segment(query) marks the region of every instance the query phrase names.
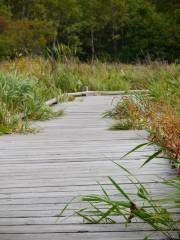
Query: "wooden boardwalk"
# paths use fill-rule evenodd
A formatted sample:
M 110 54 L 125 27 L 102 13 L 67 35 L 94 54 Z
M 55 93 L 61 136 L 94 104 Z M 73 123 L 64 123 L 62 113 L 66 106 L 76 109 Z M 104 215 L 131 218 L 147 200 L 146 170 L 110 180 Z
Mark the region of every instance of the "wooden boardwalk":
M 22 135 L 8 135 L 0 137 L 0 240 L 104 240 L 138 240 L 143 239 L 145 235 L 154 233 L 150 239 L 165 239 L 157 233 L 156 233 L 148 226 L 141 222 L 134 223 L 126 229 L 121 218 L 117 224 L 109 225 L 89 225 L 81 224 L 83 220 L 75 216 L 71 217 L 67 221 L 57 217 L 59 212 L 69 200 L 80 194 L 96 193 L 100 192 L 99 186 L 95 183 L 99 180 L 112 195 L 118 195 L 109 182 L 106 177 L 109 175 L 122 184 L 125 189 L 130 190 L 134 187 L 129 181 L 124 172 L 111 162 L 118 159 L 130 149 L 145 141 L 146 133 L 143 131 L 110 131 L 106 129 L 111 125 L 111 120 L 102 118 L 101 114 L 111 107 L 112 96 L 89 96 L 63 105 L 66 109 L 63 117 L 44 122 L 38 122 L 35 124 L 42 127 L 40 132 L 36 134 Z M 165 189 L 155 182 L 161 177 L 171 177 L 175 174 L 167 162 L 160 160 L 151 163 L 144 168 L 138 169 L 145 159 L 145 157 L 154 149 L 150 148 L 144 150 L 140 150 L 122 161 L 122 164 L 134 173 L 142 182 L 146 183 L 153 193 L 157 195 L 161 194 Z M 83 206 L 77 200 L 64 215 L 69 215 L 75 210 Z M 62 108 L 62 105 L 58 105 L 54 108 Z M 159 162 L 164 164 L 157 164 Z

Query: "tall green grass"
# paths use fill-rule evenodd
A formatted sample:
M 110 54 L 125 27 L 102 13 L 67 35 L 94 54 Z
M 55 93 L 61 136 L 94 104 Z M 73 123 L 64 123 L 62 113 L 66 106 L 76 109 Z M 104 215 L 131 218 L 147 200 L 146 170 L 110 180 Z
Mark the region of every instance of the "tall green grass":
M 41 96 L 39 92 L 37 79 L 20 74 L 14 71 L 10 72 L 0 72 L 0 133 L 9 133 L 13 131 L 18 132 L 26 130 L 28 125 L 27 122 L 30 120 L 43 120 L 48 119 L 57 115 L 61 113 L 53 113 L 51 109 L 47 106 L 45 104 L 44 100 Z
M 160 86 L 169 81 L 169 79 L 173 80 L 179 78 L 180 74 L 180 66 L 176 64 L 171 64 L 147 62 L 147 64 L 136 64 L 132 65 L 116 63 L 107 63 L 99 62 L 98 60 L 91 63 L 83 63 L 76 59 L 71 58 L 67 52 L 63 58 L 60 52 L 51 55 L 47 59 L 38 57 L 19 58 L 11 62 L 4 62 L 0 64 L 0 68 L 5 69 L 8 71 L 14 69 L 18 72 L 26 74 L 26 75 L 36 77 L 38 80 L 39 86 L 42 91 L 42 96 L 49 98 L 59 94 L 59 91 L 70 92 L 82 91 L 87 85 L 90 90 L 105 90 L 109 91 L 118 90 L 147 89 L 151 84 L 153 88 L 153 83 L 159 83 L 159 92 L 161 90 Z

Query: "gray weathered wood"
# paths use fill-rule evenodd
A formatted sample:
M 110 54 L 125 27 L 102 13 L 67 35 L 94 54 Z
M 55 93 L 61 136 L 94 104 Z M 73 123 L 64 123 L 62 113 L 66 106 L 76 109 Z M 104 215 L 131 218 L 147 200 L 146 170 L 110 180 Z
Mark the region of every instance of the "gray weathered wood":
M 146 131 L 110 131 L 107 129 L 111 126 L 112 120 L 102 118 L 102 113 L 110 108 L 121 96 L 104 96 L 109 93 L 103 92 L 103 96 L 86 96 L 89 95 L 95 95 L 98 93 L 89 91 L 89 92 L 78 93 L 74 94 L 78 96 L 86 95 L 84 99 L 77 98 L 74 102 L 59 104 L 53 106 L 54 110 L 65 109 L 65 115 L 62 117 L 43 122 L 36 122 L 32 125 L 41 129 L 37 134 L 17 135 L 19 134 L 0 136 L 0 240 L 72 240 L 84 240 L 88 239 L 101 240 L 117 240 L 121 239 L 130 240 L 139 240 L 143 239 L 145 235 L 152 234 L 151 239 L 165 239 L 160 233 L 155 233 L 150 227 L 139 220 L 128 228 L 125 228 L 122 217 L 113 216 L 119 222 L 115 225 L 82 225 L 82 219 L 77 216 L 73 216 L 68 219 L 65 218 L 80 208 L 87 206 L 77 198 L 59 220 L 57 216 L 61 208 L 75 196 L 92 193 L 97 194 L 101 191 L 96 181 L 100 181 L 114 199 L 120 199 L 120 196 L 110 183 L 106 176 L 111 175 L 125 190 L 134 194 L 136 189 L 122 170 L 115 165 L 112 161 L 118 161 L 134 173 L 138 178 L 157 198 L 171 189 L 163 186 L 159 183 L 160 177 L 167 178 L 173 177 L 176 173 L 169 165 L 168 161 L 158 158 L 143 168 L 140 167 L 148 155 L 153 153 L 155 146 L 141 149 L 127 157 L 120 160 L 120 157 L 137 145 L 146 141 L 147 135 Z M 172 209 L 173 216 L 180 214 L 177 209 Z M 56 103 L 57 99 L 53 99 L 46 104 Z M 103 210 L 106 206 L 101 206 Z

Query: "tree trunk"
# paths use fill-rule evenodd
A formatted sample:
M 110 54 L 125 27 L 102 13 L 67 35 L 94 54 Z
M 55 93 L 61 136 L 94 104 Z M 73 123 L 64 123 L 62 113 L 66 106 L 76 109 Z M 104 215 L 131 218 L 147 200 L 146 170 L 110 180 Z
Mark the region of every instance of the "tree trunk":
M 95 29 L 91 28 L 91 55 L 92 53 L 91 57 L 92 63 L 94 61 L 95 53 L 94 39 L 94 30 Z
M 116 10 L 113 5 L 112 10 L 113 10 L 112 13 L 112 31 L 113 45 L 113 51 L 115 56 L 117 53 L 117 41 L 116 37 L 117 31 L 117 21 L 115 12 Z

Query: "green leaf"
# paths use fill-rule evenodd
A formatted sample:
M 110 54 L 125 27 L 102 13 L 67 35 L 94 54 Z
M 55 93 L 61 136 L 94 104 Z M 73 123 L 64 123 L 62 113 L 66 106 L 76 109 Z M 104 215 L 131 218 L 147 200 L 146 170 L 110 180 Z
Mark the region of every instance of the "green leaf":
M 142 144 L 141 144 L 137 146 L 124 155 L 119 159 L 121 159 L 129 155 L 135 151 L 143 147 L 144 146 L 152 145 L 152 143 L 151 142 L 147 142 Z
M 77 211 L 76 214 L 83 218 L 85 220 L 90 223 L 95 223 L 98 221 L 92 217 L 86 215 L 82 213 L 81 209 L 80 211 Z
M 110 198 L 107 192 L 103 187 L 102 185 L 98 183 L 100 186 L 105 196 L 109 199 L 110 199 Z
M 61 217 L 63 213 L 67 210 L 68 206 L 73 202 L 73 200 L 77 198 L 78 197 L 73 197 L 64 207 L 60 212 L 58 215 L 58 217 Z
M 144 240 L 150 240 L 148 236 L 145 236 Z
M 108 177 L 117 190 L 127 199 L 130 201 L 132 200 L 129 198 L 129 197 L 121 187 L 109 176 L 110 177 Z
M 98 223 L 100 223 L 102 220 L 111 215 L 111 213 L 115 210 L 115 206 L 112 206 L 111 208 L 107 210 L 97 222 Z
M 159 150 L 150 156 L 148 158 L 141 166 L 142 167 L 147 164 L 147 163 L 153 159 L 161 153 L 162 153 L 162 149 Z

